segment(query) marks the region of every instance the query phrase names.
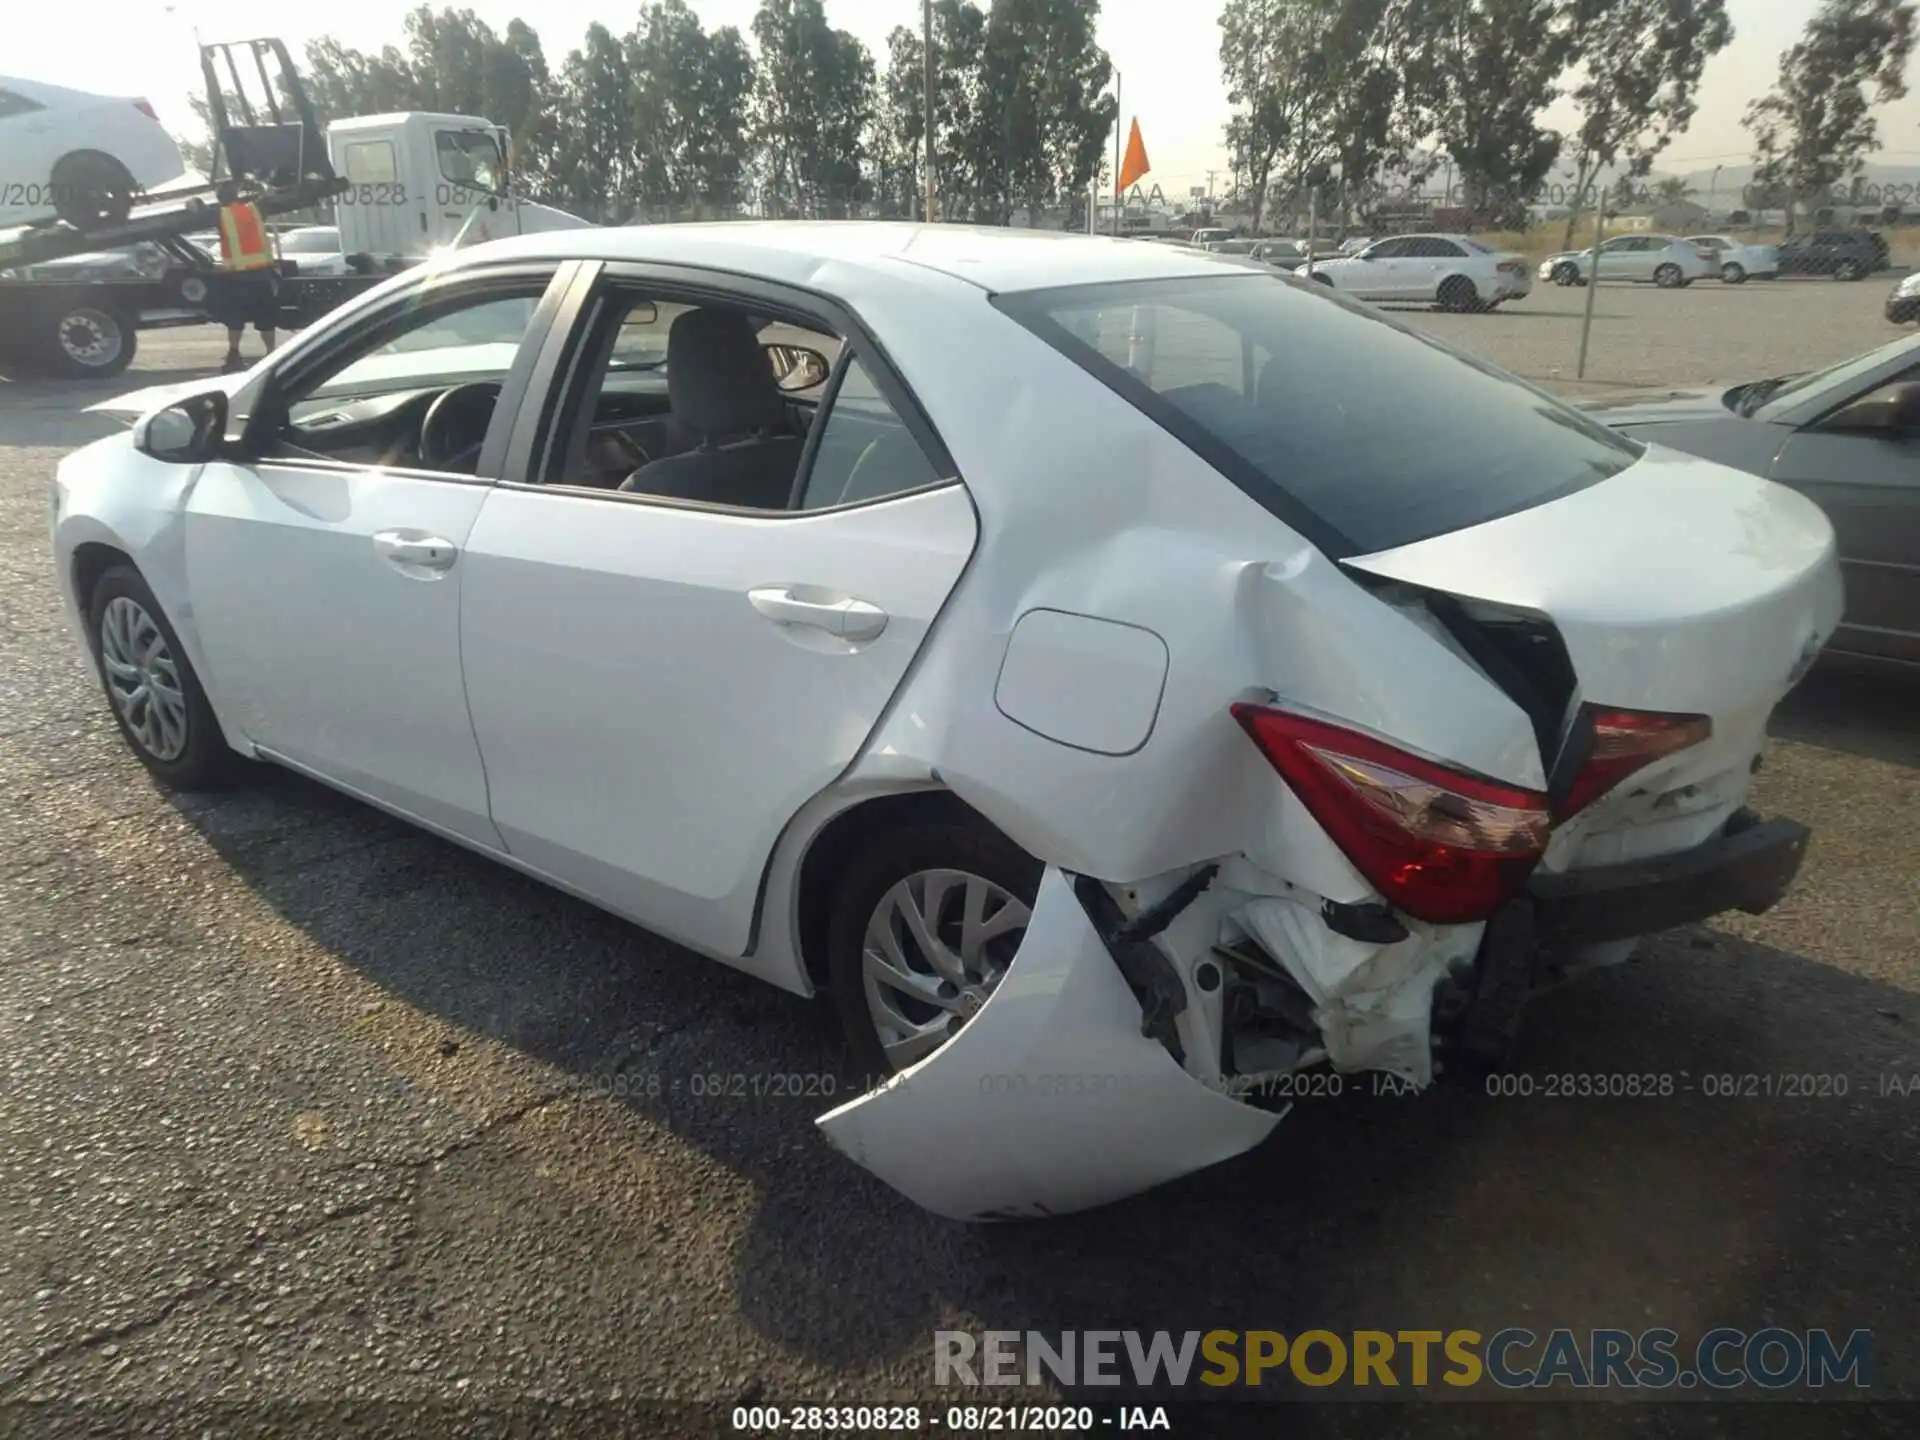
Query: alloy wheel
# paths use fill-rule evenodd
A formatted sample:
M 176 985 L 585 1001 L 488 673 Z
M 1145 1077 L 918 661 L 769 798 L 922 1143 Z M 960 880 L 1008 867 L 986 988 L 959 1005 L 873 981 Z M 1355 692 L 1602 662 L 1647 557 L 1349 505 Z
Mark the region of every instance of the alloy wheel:
M 911 873 L 885 891 L 868 922 L 863 941 L 862 972 L 869 1014 L 888 1062 L 898 1072 L 934 1052 L 977 1013 L 1003 977 L 1031 917 L 1028 906 L 1004 888 L 980 876 L 955 869 L 929 869 Z
M 99 640 L 101 661 L 113 705 L 133 739 L 152 759 L 174 761 L 185 751 L 188 741 L 188 710 L 177 663 L 157 622 L 138 602 L 124 595 L 112 598 L 102 612 Z

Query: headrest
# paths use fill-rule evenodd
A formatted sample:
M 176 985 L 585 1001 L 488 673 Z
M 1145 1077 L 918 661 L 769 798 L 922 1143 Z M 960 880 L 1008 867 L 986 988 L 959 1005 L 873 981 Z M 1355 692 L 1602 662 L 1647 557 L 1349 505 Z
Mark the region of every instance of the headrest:
M 769 359 L 748 316 L 728 309 L 694 309 L 675 318 L 668 335 L 667 374 L 669 397 L 676 420 L 708 437 L 749 432 L 779 422 L 783 404 Z

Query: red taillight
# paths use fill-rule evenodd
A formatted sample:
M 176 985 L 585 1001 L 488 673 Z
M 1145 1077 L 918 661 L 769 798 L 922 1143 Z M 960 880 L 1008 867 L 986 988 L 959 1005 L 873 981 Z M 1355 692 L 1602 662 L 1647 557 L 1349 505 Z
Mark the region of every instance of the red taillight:
M 145 99 L 137 99 L 133 101 L 134 107 L 150 119 L 158 122 L 158 117 L 150 102 Z
M 1556 818 L 1572 816 L 1636 772 L 1655 761 L 1707 739 L 1713 731 L 1710 716 L 1615 710 L 1589 710 L 1584 718 L 1591 727 L 1591 747 L 1571 786 L 1555 807 Z
M 1266 707 L 1245 703 L 1231 706 L 1233 716 L 1359 872 L 1397 909 L 1428 922 L 1448 924 L 1484 920 L 1524 883 L 1550 838 L 1551 818 L 1545 795 L 1440 766 L 1361 734 Z

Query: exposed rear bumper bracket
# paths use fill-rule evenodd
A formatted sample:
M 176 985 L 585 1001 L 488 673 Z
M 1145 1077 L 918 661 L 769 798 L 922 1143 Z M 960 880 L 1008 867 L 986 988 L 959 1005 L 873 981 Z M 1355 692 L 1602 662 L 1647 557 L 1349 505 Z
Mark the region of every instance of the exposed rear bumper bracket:
M 1742 811 L 1719 837 L 1687 852 L 1564 874 L 1535 874 L 1530 886 L 1540 940 L 1548 944 L 1621 940 L 1703 920 L 1732 909 L 1759 915 L 1779 900 L 1796 876 L 1810 839 L 1810 829 L 1788 818 L 1757 822 Z

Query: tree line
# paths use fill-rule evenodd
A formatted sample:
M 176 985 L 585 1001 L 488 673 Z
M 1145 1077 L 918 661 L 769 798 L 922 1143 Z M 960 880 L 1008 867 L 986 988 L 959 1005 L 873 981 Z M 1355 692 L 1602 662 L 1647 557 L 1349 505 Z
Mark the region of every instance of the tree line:
M 745 36 L 731 25 L 708 31 L 684 0 L 648 0 L 624 34 L 593 23 L 580 46 L 551 66 L 535 28 L 517 18 L 498 32 L 469 9 L 417 7 L 404 17 L 402 41 L 368 54 L 327 38 L 306 46 L 305 78 L 321 120 L 413 108 L 483 116 L 508 128 L 515 181 L 529 196 L 602 222 L 734 214 L 754 203 L 765 213 L 795 216 L 918 215 L 924 186 L 926 120 L 920 34 L 902 25 L 891 33 L 879 63 L 856 36 L 830 25 L 821 0 L 762 0 Z M 937 64 L 932 123 L 942 218 L 1007 223 L 1015 211 L 1083 205 L 1115 120 L 1109 58 L 1094 39 L 1099 0 L 992 0 L 985 11 L 970 0 L 935 0 L 932 21 Z
M 1363 208 L 1386 189 L 1423 185 L 1443 164 L 1460 207 L 1489 225 L 1520 228 L 1550 173 L 1570 168 L 1575 196 L 1590 196 L 1602 170 L 1629 187 L 1693 118 L 1704 64 L 1733 38 L 1724 0 L 1225 0 L 1220 59 L 1234 113 L 1225 133 L 1236 186 L 1259 226 L 1263 206 L 1333 184 L 1343 209 Z M 1878 142 L 1872 106 L 1903 96 L 1916 8 L 1909 0 L 1823 0 L 1798 43 L 1782 56 L 1776 87 L 1751 105 L 1743 119 L 1755 145 L 1755 183 L 1792 203 L 1854 174 Z M 1565 132 L 1544 126 L 1545 111 L 1564 98 L 1577 118 Z
M 498 32 L 469 9 L 417 7 L 404 17 L 401 41 L 367 53 L 324 38 L 306 46 L 307 82 L 322 119 L 421 108 L 485 116 L 509 129 L 517 184 L 530 196 L 603 222 L 740 214 L 916 216 L 920 210 L 929 123 L 942 218 L 998 223 L 1062 210 L 1078 226 L 1117 119 L 1109 58 L 1096 41 L 1097 0 L 933 0 L 934 114 L 927 116 L 920 29 L 896 26 L 877 59 L 857 37 L 830 24 L 821 0 L 762 0 L 748 28 L 706 29 L 685 0 L 648 0 L 624 34 L 599 23 L 554 67 L 533 27 L 517 17 Z M 1704 65 L 1733 38 L 1724 0 L 1226 0 L 1219 17 L 1233 199 L 1258 229 L 1267 209 L 1314 189 L 1351 216 L 1423 187 L 1444 164 L 1449 194 L 1482 224 L 1519 226 L 1554 171 L 1572 171 L 1574 196 L 1591 196 L 1603 170 L 1623 195 L 1693 118 Z M 1878 144 L 1873 106 L 1902 96 L 1914 37 L 1915 0 L 1823 0 L 1799 41 L 1781 57 L 1778 83 L 1744 115 L 1755 146 L 1755 187 L 1785 202 L 1833 191 Z M 1576 119 L 1564 132 L 1543 125 L 1545 111 L 1564 98 Z

